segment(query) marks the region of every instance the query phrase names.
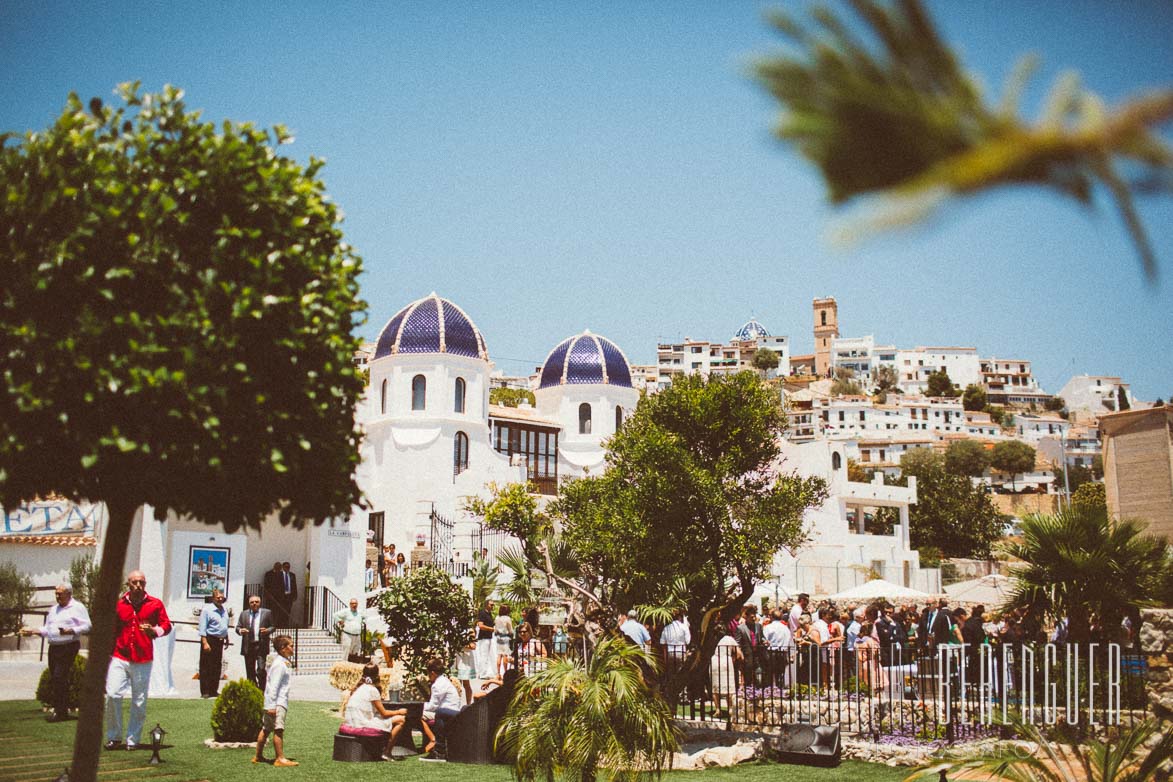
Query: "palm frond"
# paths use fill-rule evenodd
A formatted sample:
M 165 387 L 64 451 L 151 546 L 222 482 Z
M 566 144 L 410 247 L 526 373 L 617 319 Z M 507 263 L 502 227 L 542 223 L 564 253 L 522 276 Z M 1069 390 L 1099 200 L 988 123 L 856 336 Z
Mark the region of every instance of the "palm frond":
M 1134 244 L 1146 278 L 1156 280 L 1157 260 L 1132 199 L 1138 192 L 1173 190 L 1173 155 L 1153 129 L 1173 118 L 1173 90 L 1167 88 L 1108 110 L 1101 99 L 1082 86 L 1076 73 L 1065 73 L 1054 82 L 1039 120 L 1033 125 L 1018 116 L 1020 98 L 1036 64 L 1031 58 L 1022 60 L 1009 78 L 1000 102 L 987 107 L 978 86 L 938 34 L 920 0 L 850 0 L 868 35 L 865 39 L 852 32 L 853 26 L 825 7 L 815 7 L 809 27 L 787 14 L 773 13 L 768 20 L 793 48 L 755 63 L 755 78 L 783 107 L 775 132 L 820 169 L 832 204 L 864 196 L 880 213 L 855 220 L 837 234 L 843 240 L 921 222 L 953 198 L 1014 185 L 1044 185 L 1089 206 L 1094 184 L 1107 189 Z M 1140 169 L 1140 176 L 1125 176 L 1116 171 L 1116 162 Z

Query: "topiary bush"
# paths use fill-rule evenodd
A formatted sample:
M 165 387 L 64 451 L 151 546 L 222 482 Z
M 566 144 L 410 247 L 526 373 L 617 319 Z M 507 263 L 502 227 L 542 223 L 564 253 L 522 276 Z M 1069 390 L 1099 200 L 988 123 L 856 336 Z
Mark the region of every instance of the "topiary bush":
M 230 682 L 222 689 L 212 708 L 211 723 L 214 741 L 222 742 L 250 742 L 255 741 L 262 725 L 264 698 L 262 691 L 255 685 L 244 678 Z
M 79 655 L 74 658 L 70 679 L 69 709 L 79 709 L 82 683 L 86 662 L 86 658 Z M 37 685 L 35 698 L 46 707 L 52 706 L 52 691 L 50 673 L 47 667 L 41 674 Z

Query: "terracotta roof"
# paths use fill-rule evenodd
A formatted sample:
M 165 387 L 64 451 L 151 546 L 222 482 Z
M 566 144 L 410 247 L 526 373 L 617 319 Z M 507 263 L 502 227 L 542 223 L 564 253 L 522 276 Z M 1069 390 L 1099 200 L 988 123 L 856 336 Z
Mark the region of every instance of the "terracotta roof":
M 40 535 L 0 535 L 0 544 L 28 544 L 67 547 L 97 546 L 97 541 L 95 537 L 72 534 L 42 534 Z

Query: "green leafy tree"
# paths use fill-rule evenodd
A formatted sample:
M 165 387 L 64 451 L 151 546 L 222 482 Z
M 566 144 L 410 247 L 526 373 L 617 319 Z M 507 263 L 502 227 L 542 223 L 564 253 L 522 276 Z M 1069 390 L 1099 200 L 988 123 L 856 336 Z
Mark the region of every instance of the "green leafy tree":
M 1095 480 L 1102 480 L 1104 475 L 1103 457 L 1102 454 L 1095 454 L 1092 459 L 1091 471 L 1092 475 Z
M 1138 627 L 1140 608 L 1156 603 L 1169 573 L 1165 540 L 1144 535 L 1142 524 L 1132 520 L 1110 521 L 1105 509 L 1074 506 L 1051 515 L 1030 514 L 1021 520 L 1020 542 L 1004 543 L 1004 551 L 1024 564 L 1013 571 L 1014 584 L 1010 607 L 1021 606 L 1041 613 L 1055 620 L 1067 617 L 1070 641 L 1082 643 L 1091 640 L 1091 616 L 1095 616 L 1102 627 L 1117 628 L 1125 616 L 1130 616 Z
M 469 497 L 463 504 L 464 510 L 483 519 L 484 524 L 494 530 L 505 532 L 519 539 L 525 548 L 525 554 L 531 562 L 538 563 L 537 544 L 551 529 L 549 518 L 546 514 L 539 511 L 537 499 L 531 486 L 525 483 L 512 483 L 502 486 L 490 482 L 486 487 L 490 495 L 488 499 L 478 496 Z
M 1056 470 L 1056 477 L 1053 482 L 1056 491 L 1063 493 L 1069 491 L 1073 494 L 1085 483 L 1095 480 L 1094 472 L 1083 465 L 1070 465 L 1066 470 L 1066 477 L 1064 469 L 1060 468 Z
M 991 452 L 990 465 L 995 469 L 1010 474 L 1013 488 L 1016 474 L 1029 472 L 1034 469 L 1036 462 L 1036 452 L 1034 448 L 1019 440 L 1007 440 L 996 444 Z
M 894 366 L 887 364 L 878 364 L 872 372 L 872 378 L 878 392 L 882 394 L 892 390 L 897 390 L 898 386 L 898 374 Z
M 986 410 L 988 403 L 988 396 L 986 391 L 982 386 L 974 384 L 968 384 L 964 390 L 962 397 L 963 408 L 967 411 L 982 411 Z
M 869 483 L 871 480 L 872 472 L 866 469 L 855 460 L 849 459 L 847 465 L 847 472 L 848 480 L 854 482 Z
M 566 782 L 594 782 L 602 771 L 611 780 L 659 779 L 681 739 L 670 708 L 649 685 L 642 671 L 655 669 L 656 661 L 649 653 L 619 638 L 602 641 L 588 659 L 560 659 L 530 676 L 519 686 L 497 733 L 497 747 L 511 760 L 515 777 L 522 782 L 562 780 Z
M 926 395 L 930 397 L 948 397 L 953 398 L 960 395 L 946 371 L 943 369 L 930 373 L 927 378 L 927 384 Z
M 950 443 L 945 452 L 944 461 L 945 470 L 951 474 L 972 477 L 978 477 L 982 475 L 990 464 L 990 454 L 981 442 L 974 440 L 960 440 Z
M 536 401 L 533 393 L 526 389 L 521 389 L 505 387 L 495 387 L 490 389 L 490 404 L 499 405 L 516 408 L 523 402 L 534 405 Z
M 70 568 L 70 581 L 73 591 L 73 597 L 88 608 L 93 605 L 93 598 L 96 593 L 99 576 L 99 569 L 95 563 L 93 554 L 86 554 L 72 560 Z
M 280 126 L 269 132 L 247 124 L 205 122 L 185 107 L 180 90 L 168 87 L 159 95 L 140 95 L 137 85 L 123 85 L 117 109 L 92 99 L 87 110 L 73 94 L 53 126 L 0 147 L 0 279 L 0 353 L 5 357 L 0 398 L 0 506 L 47 494 L 106 502 L 108 517 L 98 589 L 90 608 L 95 621 L 74 750 L 73 780 L 94 780 L 101 740 L 104 682 L 113 639 L 113 606 L 122 582 L 127 542 L 136 508 L 145 503 L 234 531 L 269 519 L 298 526 L 349 513 L 362 497 L 352 475 L 360 459 L 353 415 L 364 386 L 351 360 L 360 343 L 352 333 L 364 307 L 357 297 L 360 261 L 343 241 L 337 212 L 318 177 L 322 162 L 301 163 L 277 151 L 290 137 Z
M 423 676 L 428 659 L 438 657 L 451 665 L 458 654 L 468 643 L 469 632 L 473 625 L 474 614 L 468 593 L 446 573 L 438 568 L 425 566 L 412 569 L 407 576 L 391 580 L 388 586 L 379 596 L 376 608 L 387 625 L 386 635 L 392 654 L 402 660 L 410 675 Z
M 1047 398 L 1044 403 L 1044 409 L 1054 412 L 1058 412 L 1064 410 L 1066 407 L 1066 402 L 1061 396 L 1053 396 Z
M 776 370 L 780 363 L 780 358 L 776 352 L 765 347 L 761 347 L 756 350 L 751 361 L 753 367 L 761 372 L 763 376 L 771 370 Z
M 904 454 L 901 460 L 902 475 L 895 483 L 907 486 L 908 478 L 915 476 L 917 484 L 917 502 L 909 509 L 909 535 L 912 548 L 934 547 L 945 557 L 988 557 L 993 543 L 1002 537 L 1008 520 L 994 507 L 984 487 L 975 487 L 969 477 L 948 473 L 943 456 L 929 448 L 918 448 Z
M 990 405 L 985 408 L 985 410 L 990 416 L 992 421 L 1000 426 L 1003 426 L 1006 419 L 1006 411 L 1004 407 L 995 405 Z
M 862 387 L 856 379 L 854 371 L 849 368 L 843 367 L 837 367 L 835 371 L 830 391 L 832 395 L 840 396 L 849 395 L 863 395 L 864 392 Z
M 35 589 L 31 579 L 19 571 L 13 562 L 0 563 L 0 637 L 17 634 L 23 625 L 23 612 L 29 609 Z
M 1089 481 L 1083 483 L 1072 493 L 1071 502 L 1073 508 L 1079 510 L 1107 512 L 1105 484 Z
M 718 615 L 732 616 L 751 595 L 756 584 L 768 578 L 775 551 L 805 541 L 803 512 L 826 499 L 825 482 L 777 472 L 775 465 L 785 420 L 774 393 L 752 372 L 743 372 L 731 377 L 686 375 L 661 392 L 643 397 L 621 431 L 609 441 L 605 473 L 565 484 L 549 511 L 561 523 L 562 535 L 577 557 L 583 597 L 595 606 L 602 622 L 617 609 L 663 603 L 663 595 L 680 576 L 689 579 L 689 619 L 700 646 L 689 663 L 698 671 L 707 664 L 717 639 L 708 629 Z
M 1044 186 L 1091 206 L 1096 185 L 1102 186 L 1117 205 L 1150 281 L 1156 277 L 1156 259 L 1132 199 L 1135 192 L 1169 190 L 1173 154 L 1153 128 L 1173 117 L 1173 90 L 1167 89 L 1139 97 L 1111 111 L 1073 75 L 1064 75 L 1053 87 L 1042 118 L 1032 125 L 1019 116 L 1019 99 L 1036 65 L 1028 58 L 1015 69 L 998 105 L 987 105 L 981 89 L 937 31 L 919 0 L 852 2 L 861 20 L 843 19 L 824 6 L 817 6 L 811 26 L 779 11 L 772 18 L 775 28 L 798 49 L 758 62 L 757 78 L 782 106 L 784 114 L 775 132 L 819 168 L 834 204 L 872 195 L 887 208 L 870 218 L 870 228 L 903 226 L 921 220 L 952 197 L 968 196 L 1008 186 Z M 1122 162 L 1138 174 L 1131 184 L 1117 168 Z

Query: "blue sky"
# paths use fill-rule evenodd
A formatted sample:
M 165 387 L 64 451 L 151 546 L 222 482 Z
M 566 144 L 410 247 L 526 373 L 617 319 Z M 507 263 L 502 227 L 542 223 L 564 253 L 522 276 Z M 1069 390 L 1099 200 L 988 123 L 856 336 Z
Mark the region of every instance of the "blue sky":
M 793 341 L 796 353 L 812 350 L 810 300 L 827 294 L 838 298 L 842 331 L 900 345 L 973 344 L 986 356 L 1030 359 L 1043 386 L 1054 393 L 1073 373 L 1122 374 L 1142 399 L 1173 396 L 1173 199 L 1143 201 L 1142 213 L 1164 267 L 1157 286 L 1145 285 L 1131 245 L 1108 203 L 1091 212 L 1042 190 L 1008 191 L 960 205 L 926 228 L 839 250 L 827 238 L 835 220 L 814 169 L 770 137 L 776 107 L 747 76 L 750 61 L 781 45 L 762 19 L 769 7 L 802 8 L 804 4 L 731 2 L 345 3 L 17 3 L 0 4 L 0 129 L 21 131 L 49 125 L 71 92 L 110 99 L 114 84 L 139 78 L 148 90 L 175 83 L 208 118 L 286 124 L 298 137 L 289 154 L 326 158 L 323 178 L 346 214 L 345 233 L 364 259 L 369 338 L 400 306 L 433 290 L 461 305 L 482 329 L 495 362 L 507 373 L 529 372 L 564 337 L 587 328 L 616 340 L 634 363 L 652 363 L 658 339 L 727 339 L 751 314 Z M 1044 58 L 1027 106 L 1033 109 L 1057 73 L 1071 67 L 1111 103 L 1144 88 L 1173 85 L 1173 5 L 1159 0 L 1037 2 L 930 2 L 942 32 L 995 95 L 1017 57 L 1032 51 Z

